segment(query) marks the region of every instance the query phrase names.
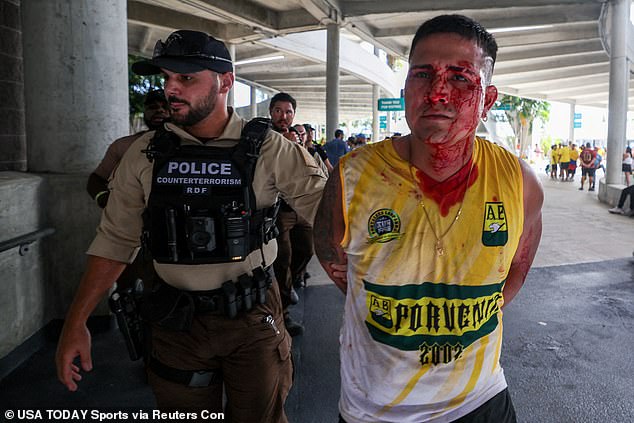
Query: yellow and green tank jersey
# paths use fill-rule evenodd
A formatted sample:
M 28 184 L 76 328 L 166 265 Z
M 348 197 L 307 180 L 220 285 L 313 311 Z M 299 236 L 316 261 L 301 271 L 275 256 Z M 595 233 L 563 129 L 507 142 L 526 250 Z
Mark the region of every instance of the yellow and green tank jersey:
M 340 413 L 347 422 L 396 422 L 451 421 L 469 413 L 507 387 L 499 361 L 502 339 L 502 292 L 523 228 L 523 181 L 518 158 L 486 140 L 475 138 L 471 184 L 466 192 L 460 217 L 442 238 L 445 254 L 439 255 L 436 248 L 437 239 L 429 225 L 440 235 L 446 232 L 458 212 L 459 202 L 443 212 L 432 199 L 422 196 L 408 162 L 400 158 L 389 140 L 357 149 L 341 159 L 340 164 L 345 231 L 342 246 L 348 257 L 348 286 L 343 323 L 340 337 L 341 379 Z M 429 220 L 425 215 L 421 201 L 428 210 Z

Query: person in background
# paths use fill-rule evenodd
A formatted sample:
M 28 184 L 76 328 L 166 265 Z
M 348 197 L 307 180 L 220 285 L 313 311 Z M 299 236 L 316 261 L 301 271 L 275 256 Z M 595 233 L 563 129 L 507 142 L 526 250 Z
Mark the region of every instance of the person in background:
M 287 93 L 280 92 L 273 96 L 270 101 L 269 110 L 273 130 L 281 134 L 286 138 L 294 142 L 299 143 L 296 131 L 291 131 L 296 109 L 296 102 L 294 98 Z
M 622 167 L 622 171 L 625 177 L 625 185 L 628 186 L 630 185 L 630 179 L 632 175 L 632 167 L 633 161 L 631 148 L 628 146 L 623 154 Z
M 108 187 L 108 179 L 123 156 L 132 143 L 150 130 L 155 130 L 169 119 L 169 110 L 163 89 L 157 89 L 148 92 L 145 97 L 144 102 L 144 107 L 143 120 L 148 129 L 136 133 L 116 140 L 109 146 L 99 165 L 89 176 L 86 188 L 89 194 L 97 203 L 103 209 L 107 203 L 109 194 Z
M 149 131 L 156 130 L 169 120 L 169 108 L 163 89 L 157 89 L 148 92 L 145 97 L 143 119 L 148 129 L 116 140 L 109 146 L 103 158 L 98 166 L 89 176 L 86 188 L 89 194 L 96 202 L 99 207 L 104 208 L 107 204 L 110 193 L 108 186 L 108 180 L 124 155 L 134 141 Z M 150 289 L 153 283 L 153 268 L 151 260 L 146 252 L 140 251 L 134 261 L 127 266 L 117 280 L 117 286 L 120 290 L 135 289 L 138 280 L 143 281 L 146 289 Z
M 579 151 L 577 148 L 576 144 L 573 143 L 571 146 L 570 153 L 570 160 L 568 168 L 569 173 L 568 180 L 570 181 L 574 181 L 577 165 L 577 160 L 579 157 Z
M 582 170 L 581 186 L 580 186 L 579 190 L 584 190 L 584 185 L 586 178 L 588 178 L 589 184 L 589 191 L 594 191 L 594 182 L 596 170 L 595 163 L 597 154 L 595 150 L 592 148 L 590 143 L 588 142 L 582 149 L 579 157 Z
M 558 150 L 559 158 L 559 162 L 560 172 L 559 177 L 561 181 L 563 181 L 568 178 L 569 174 L 568 168 L 570 160 L 570 150 L 568 145 L 564 144 L 559 146 Z
M 337 164 L 340 158 L 348 152 L 350 151 L 350 147 L 343 139 L 344 133 L 341 129 L 337 129 L 334 133 L 334 138 L 326 143 L 324 147 L 330 162 L 333 167 Z
M 312 224 L 300 215 L 282 198 L 276 225 L 279 233 L 277 237 L 278 249 L 278 254 L 273 266 L 280 289 L 285 325 L 292 337 L 300 335 L 304 332 L 304 326 L 292 318 L 289 308 L 300 300 L 293 283 L 300 270 L 305 268 L 313 254 Z M 300 132 L 293 125 L 297 104 L 296 100 L 288 93 L 279 93 L 271 98 L 269 108 L 274 130 L 301 146 L 306 155 L 306 166 L 318 166 L 314 159 L 303 146 L 305 141 L 300 138 Z
M 630 185 L 622 190 L 620 196 L 617 206 L 613 208 L 608 209 L 609 213 L 618 214 L 629 216 L 634 216 L 634 205 L 633 201 L 634 197 L 633 198 L 634 192 L 634 185 Z M 624 207 L 628 196 L 630 197 L 629 209 L 627 211 Z
M 367 144 L 367 138 L 365 134 L 361 133 L 360 133 L 356 135 L 355 139 L 355 143 L 354 147 L 355 149 L 365 145 Z
M 597 177 L 596 176 L 596 172 L 598 169 L 602 169 L 604 176 L 606 171 L 603 161 L 605 152 L 604 151 L 600 146 L 596 146 L 594 147 L 595 155 L 595 163 L 594 161 L 595 176 L 593 179 L 591 186 L 591 190 L 594 191 Z
M 550 155 L 550 175 L 551 179 L 556 179 L 557 177 L 558 163 L 558 158 L 559 156 L 557 150 L 557 145 L 553 144 L 551 148 Z
M 313 155 L 318 154 L 321 160 L 325 166 L 329 175 L 332 171 L 333 167 L 323 146 L 315 142 L 315 130 L 309 123 L 303 124 L 307 136 L 306 140 L 305 145 L 309 152 Z

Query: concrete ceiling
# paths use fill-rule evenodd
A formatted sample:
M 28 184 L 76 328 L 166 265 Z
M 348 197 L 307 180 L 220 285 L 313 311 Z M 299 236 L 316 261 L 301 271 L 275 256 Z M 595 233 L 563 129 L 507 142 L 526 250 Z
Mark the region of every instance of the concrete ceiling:
M 412 36 L 421 22 L 439 14 L 458 13 L 473 17 L 494 34 L 500 47 L 493 82 L 501 93 L 606 108 L 608 103 L 609 58 L 599 35 L 606 29 L 599 23 L 605 20 L 604 2 L 595 0 L 404 0 L 378 1 L 350 0 L 128 0 L 128 41 L 130 53 L 150 56 L 156 39 L 165 39 L 172 30 L 184 28 L 202 30 L 235 46 L 236 61 L 280 55 L 280 49 L 267 40 L 307 31 L 323 30 L 328 23 L 338 22 L 342 28 L 341 37 L 356 42 L 366 41 L 382 49 L 389 55 L 406 60 Z M 236 77 L 272 91 L 287 91 L 298 99 L 298 111 L 302 121 L 325 122 L 325 58 L 316 59 L 293 51 L 283 50 L 284 59 L 236 66 Z M 353 72 L 342 69 L 340 85 L 340 121 L 370 117 L 372 105 L 372 86 L 367 80 Z

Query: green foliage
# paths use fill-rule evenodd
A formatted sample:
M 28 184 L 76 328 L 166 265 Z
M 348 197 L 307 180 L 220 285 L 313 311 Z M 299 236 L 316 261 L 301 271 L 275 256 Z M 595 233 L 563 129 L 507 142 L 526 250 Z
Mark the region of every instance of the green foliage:
M 552 136 L 550 135 L 549 135 L 541 139 L 540 146 L 540 147 L 543 153 L 548 153 L 548 152 L 553 144 Z
M 496 107 L 503 106 L 508 106 L 510 110 L 504 110 L 510 123 L 519 120 L 527 123 L 532 130 L 533 121 L 536 119 L 540 120 L 544 122 L 548 121 L 550 114 L 550 103 L 546 101 L 530 99 L 508 95 L 504 94 L 496 103 Z
M 530 99 L 507 95 L 503 95 L 496 103 L 495 108 L 509 109 L 505 113 L 516 137 L 517 154 L 521 157 L 525 156 L 530 146 L 530 140 L 533 128 L 533 124 L 536 119 L 544 122 L 548 121 L 550 114 L 550 103 L 546 101 Z
M 128 54 L 129 97 L 130 115 L 130 119 L 131 123 L 136 117 L 142 116 L 144 107 L 144 100 L 145 96 L 149 91 L 163 87 L 163 77 L 160 75 L 142 76 L 134 73 L 131 68 L 132 64 L 145 58 Z

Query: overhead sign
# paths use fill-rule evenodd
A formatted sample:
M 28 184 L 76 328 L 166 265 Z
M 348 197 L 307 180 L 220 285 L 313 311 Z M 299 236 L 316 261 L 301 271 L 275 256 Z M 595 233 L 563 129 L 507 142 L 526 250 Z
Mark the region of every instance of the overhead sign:
M 378 98 L 378 111 L 404 111 L 404 98 Z

